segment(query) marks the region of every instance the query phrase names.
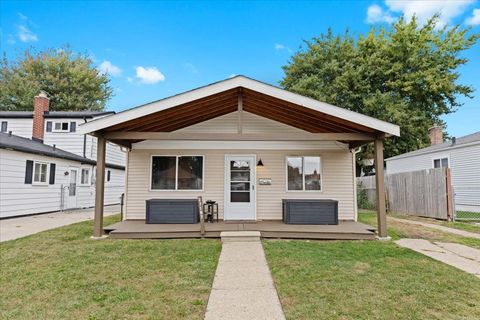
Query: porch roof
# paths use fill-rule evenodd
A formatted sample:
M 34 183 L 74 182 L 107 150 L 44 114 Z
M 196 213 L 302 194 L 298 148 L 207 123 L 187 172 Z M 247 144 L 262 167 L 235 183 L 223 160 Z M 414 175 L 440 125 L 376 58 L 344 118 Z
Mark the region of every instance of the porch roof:
M 389 136 L 400 136 L 399 126 L 319 101 L 242 76 L 237 76 L 189 91 L 143 105 L 80 125 L 78 130 L 82 133 L 89 133 L 95 135 L 105 135 L 109 140 L 122 144 L 141 141 L 148 138 L 159 139 L 180 139 L 185 137 L 168 134 L 147 135 L 144 133 L 171 133 L 177 130 L 236 111 L 245 111 L 301 129 L 314 135 L 308 139 L 326 140 L 353 141 L 358 145 L 372 140 L 380 135 Z M 243 135 L 239 137 L 228 137 L 223 139 L 241 140 L 247 136 Z M 204 136 L 197 139 L 213 140 L 214 137 Z M 112 134 L 120 132 L 129 134 L 118 135 Z

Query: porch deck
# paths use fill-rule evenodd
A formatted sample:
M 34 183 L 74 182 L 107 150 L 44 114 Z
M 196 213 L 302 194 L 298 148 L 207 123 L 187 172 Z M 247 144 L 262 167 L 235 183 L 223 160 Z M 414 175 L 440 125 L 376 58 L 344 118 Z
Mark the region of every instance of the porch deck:
M 286 224 L 278 220 L 264 220 L 266 221 L 246 222 L 226 222 L 222 221 L 213 223 L 205 223 L 205 238 L 219 238 L 222 231 L 260 231 L 262 238 L 318 239 L 363 240 L 375 239 L 375 234 L 372 227 L 358 222 L 350 221 L 339 221 L 339 225 L 294 225 Z M 104 230 L 108 233 L 110 238 L 121 239 L 155 239 L 178 238 L 201 238 L 200 224 L 146 224 L 144 220 L 127 220 L 105 227 Z

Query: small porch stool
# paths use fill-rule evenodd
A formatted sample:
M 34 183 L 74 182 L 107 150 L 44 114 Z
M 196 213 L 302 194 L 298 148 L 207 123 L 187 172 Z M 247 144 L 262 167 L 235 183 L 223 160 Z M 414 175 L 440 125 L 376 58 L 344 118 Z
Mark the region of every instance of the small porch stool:
M 207 222 L 212 223 L 215 216 L 216 216 L 216 222 L 220 221 L 219 220 L 218 213 L 218 203 L 215 201 L 211 200 L 207 200 L 203 205 L 203 212 L 206 217 Z

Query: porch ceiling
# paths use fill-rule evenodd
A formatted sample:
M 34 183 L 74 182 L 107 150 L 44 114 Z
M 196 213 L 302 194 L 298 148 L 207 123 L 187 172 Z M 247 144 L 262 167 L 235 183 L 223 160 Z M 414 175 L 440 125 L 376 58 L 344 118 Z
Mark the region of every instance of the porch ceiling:
M 106 128 L 103 132 L 171 132 L 233 112 L 237 111 L 239 98 L 242 98 L 243 110 L 269 119 L 313 133 L 365 133 L 370 134 L 376 132 L 373 129 L 336 117 L 323 113 L 261 93 L 249 89 L 238 87 L 203 98 L 160 111 Z

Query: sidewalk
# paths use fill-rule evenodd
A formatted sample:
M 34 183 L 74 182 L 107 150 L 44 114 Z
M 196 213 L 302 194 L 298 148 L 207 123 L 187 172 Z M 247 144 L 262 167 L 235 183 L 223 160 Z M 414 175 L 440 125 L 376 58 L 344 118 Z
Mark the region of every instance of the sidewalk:
M 271 320 L 284 320 L 285 318 L 264 253 L 260 240 L 249 242 L 223 242 L 222 249 L 206 311 L 205 320 L 221 320 L 225 319 L 234 320 L 241 320 L 245 319 L 254 320 L 260 319 Z
M 427 240 L 421 239 L 406 239 L 401 239 L 395 242 L 398 245 L 415 251 L 421 253 L 434 259 L 474 275 L 480 278 L 480 250 L 469 247 L 464 245 L 452 243 L 446 243 L 438 242 L 432 243 Z
M 0 242 L 11 240 L 23 237 L 43 231 L 75 223 L 93 219 L 94 215 L 94 208 L 86 208 L 88 209 L 83 209 L 60 212 L 60 211 L 51 213 L 0 220 Z M 104 216 L 114 215 L 120 213 L 120 205 L 113 205 L 111 206 L 105 206 L 104 212 Z
M 419 225 L 430 228 L 439 230 L 444 232 L 462 236 L 465 237 L 480 239 L 480 234 L 452 228 L 447 227 L 435 224 L 428 223 L 424 222 L 405 219 L 390 217 L 387 219 L 392 220 L 398 222 L 409 224 Z

